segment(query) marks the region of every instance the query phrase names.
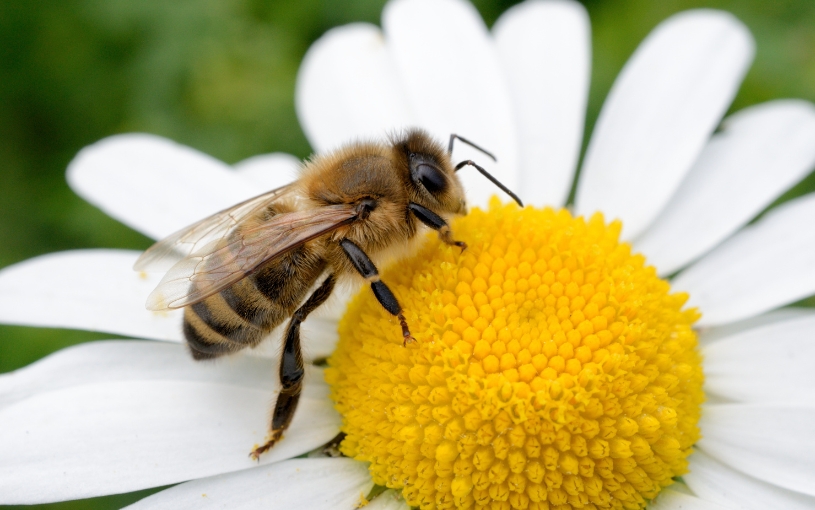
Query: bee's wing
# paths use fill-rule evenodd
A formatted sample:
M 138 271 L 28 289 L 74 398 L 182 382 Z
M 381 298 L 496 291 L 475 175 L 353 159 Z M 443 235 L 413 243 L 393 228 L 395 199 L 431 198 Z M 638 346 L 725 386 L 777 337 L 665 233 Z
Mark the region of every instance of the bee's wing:
M 245 229 L 236 229 L 225 238 L 215 241 L 184 258 L 170 269 L 148 298 L 147 308 L 151 310 L 173 309 L 192 305 L 236 283 L 264 263 L 306 242 L 331 232 L 354 221 L 358 214 L 356 205 L 340 204 L 287 213 L 272 217 L 269 221 L 259 226 Z
M 285 197 L 291 196 L 295 188 L 291 185 L 287 185 L 262 194 L 214 214 L 182 229 L 157 242 L 143 253 L 134 264 L 134 270 L 152 272 L 166 271 L 185 257 L 207 245 L 226 237 L 242 220 L 268 205 Z

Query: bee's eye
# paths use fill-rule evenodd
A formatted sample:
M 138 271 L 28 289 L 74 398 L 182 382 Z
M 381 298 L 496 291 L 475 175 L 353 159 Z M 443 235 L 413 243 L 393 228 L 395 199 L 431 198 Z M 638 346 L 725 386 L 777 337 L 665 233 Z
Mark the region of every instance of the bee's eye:
M 430 193 L 435 194 L 442 191 L 446 188 L 447 184 L 445 177 L 439 169 L 429 164 L 419 164 L 415 169 L 414 176 L 414 180 L 421 183 Z

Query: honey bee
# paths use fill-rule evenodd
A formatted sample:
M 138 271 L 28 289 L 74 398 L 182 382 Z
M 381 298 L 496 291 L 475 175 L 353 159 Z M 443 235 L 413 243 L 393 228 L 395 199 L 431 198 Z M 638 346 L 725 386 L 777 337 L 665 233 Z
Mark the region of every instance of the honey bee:
M 306 162 L 297 181 L 248 200 L 184 228 L 147 249 L 133 266 L 136 271 L 169 270 L 147 300 L 148 310 L 184 309 L 183 332 L 194 360 L 207 360 L 258 345 L 274 328 L 288 319 L 279 369 L 281 389 L 275 403 L 268 440 L 250 453 L 254 460 L 274 445 L 290 424 L 300 396 L 304 373 L 299 330 L 306 317 L 328 299 L 339 279 L 356 273 L 369 282 L 376 299 L 400 324 L 404 344 L 414 341 L 398 300 L 380 277 L 373 259 L 389 248 L 405 246 L 424 225 L 437 231 L 442 242 L 465 249 L 466 243 L 455 240 L 444 216 L 466 214 L 465 193 L 455 172 L 466 166 L 474 167 L 520 204 L 520 199 L 470 159 L 453 166 L 450 157 L 456 139 L 495 159 L 489 152 L 453 133 L 446 149 L 422 130 L 412 129 L 383 143 L 356 142 Z

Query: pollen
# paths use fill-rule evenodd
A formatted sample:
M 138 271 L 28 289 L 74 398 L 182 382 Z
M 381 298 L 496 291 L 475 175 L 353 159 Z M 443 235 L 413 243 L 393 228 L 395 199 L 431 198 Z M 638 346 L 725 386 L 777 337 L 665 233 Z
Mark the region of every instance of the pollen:
M 347 435 L 339 448 L 345 455 L 367 463 L 375 484 L 400 490 L 409 506 L 430 509 L 639 509 L 687 470 L 687 458 L 699 436 L 703 376 L 693 324 L 700 316 L 695 309 L 684 309 L 688 295 L 670 292 L 670 285 L 620 238 L 621 223 L 606 223 L 602 215 L 574 218 L 568 211 L 503 205 L 494 200 L 487 211 L 476 209 L 451 225 L 456 238 L 469 245 L 463 253 L 432 238 L 411 258 L 384 272 L 382 277 L 399 299 L 416 342 L 404 347 L 400 327 L 366 288 L 353 300 L 339 327 L 340 341 L 325 370 L 335 405 L 343 418 L 342 429 Z

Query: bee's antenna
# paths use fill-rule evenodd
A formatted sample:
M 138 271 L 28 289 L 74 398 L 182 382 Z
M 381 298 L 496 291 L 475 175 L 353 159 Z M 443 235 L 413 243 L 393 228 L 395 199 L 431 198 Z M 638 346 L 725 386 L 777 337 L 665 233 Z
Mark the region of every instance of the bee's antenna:
M 520 198 L 496 179 L 482 167 L 470 160 L 466 160 L 459 163 L 455 166 L 455 170 L 457 171 L 465 166 L 471 166 L 475 168 L 483 175 L 508 195 L 522 207 L 524 206 Z M 452 136 L 451 138 L 451 144 L 452 142 Z
M 457 139 L 466 144 L 478 150 L 483 153 L 489 157 L 494 161 L 497 162 L 496 157 L 491 153 L 481 147 L 466 139 L 456 134 L 451 134 L 450 137 L 448 147 L 448 154 L 452 155 L 454 141 Z

